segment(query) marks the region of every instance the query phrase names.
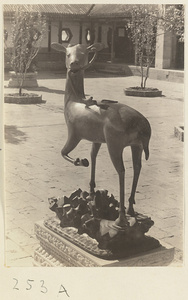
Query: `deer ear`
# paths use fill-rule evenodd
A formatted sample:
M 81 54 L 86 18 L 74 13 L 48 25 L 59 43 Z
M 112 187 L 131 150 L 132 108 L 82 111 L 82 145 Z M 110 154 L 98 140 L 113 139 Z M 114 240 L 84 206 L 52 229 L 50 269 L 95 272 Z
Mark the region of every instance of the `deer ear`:
M 95 43 L 90 46 L 86 48 L 90 51 L 101 51 L 104 47 L 105 49 L 105 45 L 101 43 Z
M 54 42 L 54 43 L 51 44 L 51 47 L 55 50 L 61 52 L 66 52 L 66 46 L 65 48 L 62 44 Z

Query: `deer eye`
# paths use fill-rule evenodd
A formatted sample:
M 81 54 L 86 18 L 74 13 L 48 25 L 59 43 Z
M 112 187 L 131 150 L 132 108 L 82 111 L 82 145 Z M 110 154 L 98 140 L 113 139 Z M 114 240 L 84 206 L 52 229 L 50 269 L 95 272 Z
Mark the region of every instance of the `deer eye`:
M 67 57 L 70 57 L 70 53 L 67 53 Z

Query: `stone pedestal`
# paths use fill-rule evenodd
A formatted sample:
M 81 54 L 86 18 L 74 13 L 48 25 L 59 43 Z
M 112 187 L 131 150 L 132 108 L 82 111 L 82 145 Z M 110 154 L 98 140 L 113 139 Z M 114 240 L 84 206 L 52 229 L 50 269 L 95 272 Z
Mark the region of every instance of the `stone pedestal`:
M 74 239 L 74 243 L 68 238 L 68 234 L 66 232 L 64 238 L 55 232 L 44 226 L 44 221 L 39 222 L 35 223 L 35 233 L 37 238 L 40 242 L 40 247 L 35 251 L 34 256 L 34 266 L 59 267 L 117 267 L 140 266 L 165 266 L 169 265 L 172 261 L 174 257 L 174 248 L 168 245 L 161 243 L 159 247 L 155 249 L 126 258 L 112 260 L 108 260 L 97 257 L 87 252 L 82 248 L 78 246 L 84 239 L 87 240 L 89 239 L 89 247 L 87 242 L 87 248 L 91 247 L 96 249 L 99 253 L 105 250 L 97 249 L 97 242 L 89 237 L 85 234 L 77 237 L 77 231 L 75 228 Z
M 174 132 L 175 138 L 176 136 L 179 140 L 183 142 L 184 140 L 184 125 L 180 125 L 182 126 L 175 126 L 174 128 Z
M 28 72 L 30 73 L 26 73 L 26 76 L 23 84 L 23 88 L 27 87 L 31 88 L 29 87 L 38 87 L 37 76 L 37 72 Z M 8 87 L 11 88 L 16 88 L 20 87 L 18 85 L 18 81 L 17 76 L 14 71 L 10 71 L 12 72 L 9 72 L 10 78 L 8 83 Z

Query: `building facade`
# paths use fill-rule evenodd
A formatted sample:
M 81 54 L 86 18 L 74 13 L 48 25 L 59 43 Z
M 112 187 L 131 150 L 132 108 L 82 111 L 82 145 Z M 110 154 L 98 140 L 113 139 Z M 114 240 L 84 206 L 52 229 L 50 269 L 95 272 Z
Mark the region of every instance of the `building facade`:
M 109 61 L 119 63 L 134 65 L 136 62 L 135 52 L 132 42 L 128 36 L 126 27 L 130 20 L 130 16 L 127 9 L 127 5 L 119 4 L 60 4 L 56 5 L 50 4 L 38 5 L 21 5 L 27 11 L 40 12 L 45 16 L 47 21 L 45 37 L 42 42 L 41 48 L 37 56 L 37 63 L 39 68 L 44 69 L 61 69 L 64 65 L 64 58 L 63 54 L 55 52 L 51 47 L 51 42 L 58 42 L 65 45 L 81 43 L 90 45 L 95 42 L 102 42 L 105 46 L 98 57 L 98 61 L 105 62 Z M 161 69 L 183 69 L 184 65 L 184 45 L 179 43 L 175 34 L 170 32 L 163 34 L 159 34 L 156 41 L 156 49 L 153 67 Z M 18 5 L 4 5 L 4 21 L 5 45 L 6 49 L 5 54 L 5 68 L 10 68 L 9 54 L 11 50 L 11 21 Z

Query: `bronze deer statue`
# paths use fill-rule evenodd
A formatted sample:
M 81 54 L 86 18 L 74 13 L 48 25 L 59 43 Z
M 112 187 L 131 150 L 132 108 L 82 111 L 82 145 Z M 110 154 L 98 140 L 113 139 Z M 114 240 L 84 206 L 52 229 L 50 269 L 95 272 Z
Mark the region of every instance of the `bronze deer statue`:
M 131 146 L 134 173 L 131 194 L 129 200 L 129 206 L 127 212 L 130 216 L 135 216 L 133 205 L 135 202 L 135 194 L 141 168 L 141 156 L 144 149 L 146 161 L 149 157 L 149 149 L 148 147 L 151 134 L 151 128 L 147 119 L 140 113 L 127 105 L 121 104 L 116 101 L 105 100 L 98 103 L 90 98 L 85 100 L 84 87 L 84 70 L 89 67 L 94 60 L 97 52 L 103 48 L 102 44 L 96 43 L 90 46 L 81 44 L 65 47 L 58 43 L 52 43 L 52 47 L 58 51 L 66 52 L 66 61 L 67 75 L 64 102 L 64 113 L 68 131 L 68 138 L 66 143 L 61 152 L 62 156 L 67 160 L 77 166 L 83 166 L 87 167 L 89 163 L 87 159 L 73 159 L 68 155 L 78 144 L 83 139 L 84 139 L 92 142 L 91 159 L 91 169 L 90 194 L 94 194 L 95 184 L 95 176 L 96 158 L 99 150 L 102 143 L 106 143 L 113 164 L 119 176 L 120 201 L 119 208 L 119 216 L 115 223 L 117 226 L 124 227 L 128 225 L 125 210 L 124 201 L 125 197 L 124 193 L 125 189 L 125 170 L 122 156 L 124 147 Z M 93 58 L 88 63 L 88 53 L 94 52 Z

